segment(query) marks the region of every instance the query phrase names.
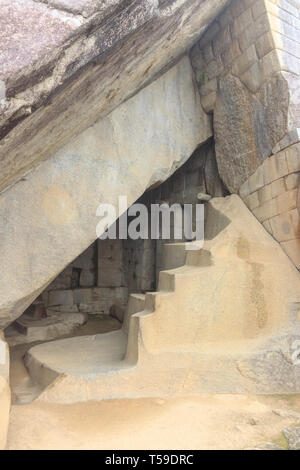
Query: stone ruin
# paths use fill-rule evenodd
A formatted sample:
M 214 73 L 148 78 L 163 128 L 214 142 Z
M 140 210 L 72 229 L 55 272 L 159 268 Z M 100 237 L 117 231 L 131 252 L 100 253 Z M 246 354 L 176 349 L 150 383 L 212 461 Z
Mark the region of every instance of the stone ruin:
M 118 398 L 165 396 L 193 393 L 300 393 L 300 368 L 295 345 L 300 338 L 300 8 L 299 0 L 0 0 L 0 165 L 0 260 L 0 448 L 5 446 L 10 404 L 9 357 L 16 347 L 25 347 L 24 359 L 31 385 L 31 399 L 59 403 Z M 117 205 L 119 195 L 126 195 L 129 206 L 137 200 L 147 205 L 160 202 L 197 204 L 199 193 L 205 198 L 205 239 L 203 248 L 191 252 L 188 240 L 96 240 L 97 208 L 101 202 Z M 120 326 L 112 331 L 77 336 L 76 332 L 92 321 L 104 322 L 113 316 Z M 22 402 L 21 395 L 12 390 L 13 399 Z

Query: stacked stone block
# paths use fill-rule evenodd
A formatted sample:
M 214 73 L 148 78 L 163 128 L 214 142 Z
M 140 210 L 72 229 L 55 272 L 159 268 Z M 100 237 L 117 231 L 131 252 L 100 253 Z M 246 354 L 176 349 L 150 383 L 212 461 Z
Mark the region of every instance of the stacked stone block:
M 282 150 L 264 161 L 263 163 L 247 181 L 240 187 L 240 195 L 246 204 L 253 213 L 264 226 L 269 233 L 279 242 L 281 246 L 297 267 L 300 270 L 300 207 L 299 203 L 300 193 L 300 142 Z
M 219 78 L 229 73 L 239 78 L 242 82 L 252 93 L 256 93 L 267 80 L 276 72 L 284 71 L 300 75 L 300 21 L 299 8 L 287 0 L 233 0 L 230 5 L 209 28 L 192 50 L 191 55 L 192 63 L 195 70 L 204 109 L 212 113 L 217 95 Z
M 233 0 L 208 29 L 192 49 L 190 55 L 199 89 L 203 108 L 209 113 L 213 114 L 217 161 L 221 178 L 230 192 L 237 193 L 242 183 L 247 180 L 266 158 L 279 151 L 277 144 L 296 132 L 300 127 L 300 105 L 299 100 L 300 78 L 300 4 L 290 0 Z M 291 144 L 298 140 L 292 139 Z

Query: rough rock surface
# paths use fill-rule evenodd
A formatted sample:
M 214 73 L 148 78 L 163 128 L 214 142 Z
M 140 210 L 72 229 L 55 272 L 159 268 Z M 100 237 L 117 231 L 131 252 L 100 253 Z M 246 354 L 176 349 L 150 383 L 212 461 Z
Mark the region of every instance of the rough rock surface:
M 283 138 L 288 131 L 290 125 L 289 120 L 291 113 L 291 91 L 289 87 L 288 75 L 277 74 L 265 84 L 257 95 L 250 93 L 240 80 L 232 75 L 228 75 L 220 79 L 220 84 L 214 111 L 214 126 L 216 146 L 216 156 L 220 175 L 230 192 L 236 193 L 242 184 L 250 177 L 266 158 L 271 155 L 274 145 Z
M 216 149 L 216 155 L 220 176 L 231 193 L 237 191 L 246 178 L 250 176 L 261 162 L 257 149 L 255 137 L 253 100 L 252 96 L 238 78 L 229 75 L 220 80 L 220 86 L 214 113 L 214 125 Z
M 288 442 L 289 448 L 291 450 L 300 450 L 300 427 L 291 427 L 283 430 L 283 433 L 286 438 Z
M 82 0 L 46 0 L 42 2 L 30 0 L 0 0 L 0 49 L 4 51 L 0 67 L 0 142 L 1 175 L 0 190 L 4 189 L 19 179 L 42 160 L 47 158 L 72 137 L 91 125 L 151 81 L 167 66 L 175 62 L 204 30 L 229 0 L 179 0 L 161 3 L 157 0 L 111 0 L 94 2 Z
M 1 268 L 0 301 L 0 327 L 5 327 L 21 314 L 48 284 L 72 261 L 96 239 L 96 226 L 101 219 L 95 215 L 99 203 L 110 203 L 118 206 L 118 195 L 127 195 L 129 206 L 149 187 L 168 178 L 176 169 L 188 159 L 198 145 L 212 135 L 211 123 L 207 115 L 202 110 L 188 57 L 184 57 L 178 64 L 132 98 L 121 105 L 108 116 L 76 137 L 54 155 L 42 163 L 22 180 L 0 195 L 1 244 L 0 249 Z

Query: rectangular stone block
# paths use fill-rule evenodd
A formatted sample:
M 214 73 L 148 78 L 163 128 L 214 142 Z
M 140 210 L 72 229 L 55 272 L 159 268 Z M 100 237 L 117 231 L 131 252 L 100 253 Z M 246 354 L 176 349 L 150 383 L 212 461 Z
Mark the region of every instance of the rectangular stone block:
M 272 35 L 275 47 L 275 48 L 283 50 L 298 58 L 300 57 L 300 44 L 294 40 L 287 37 L 283 34 L 276 32 L 277 31 L 272 31 Z
M 281 242 L 281 245 L 283 249 L 298 269 L 300 269 L 300 239 L 295 239 L 285 242 Z
M 239 43 L 237 39 L 236 39 L 232 41 L 230 45 L 221 55 L 222 60 L 225 66 L 232 64 L 241 54 Z
M 247 179 L 247 181 L 243 183 L 239 190 L 240 197 L 243 199 L 249 195 L 250 193 L 249 181 Z
M 54 290 L 49 292 L 48 297 L 48 306 L 63 305 L 69 305 L 75 303 L 73 297 L 73 291 L 71 290 Z
M 243 52 L 241 56 L 236 59 L 234 63 L 232 68 L 233 74 L 237 75 L 238 76 L 242 75 L 249 67 L 255 63 L 258 59 L 255 47 L 256 46 L 252 45 L 245 51 Z
M 239 36 L 245 29 L 251 27 L 253 24 L 253 19 L 252 12 L 251 8 L 248 8 L 248 9 L 242 12 L 234 21 L 232 30 L 233 36 L 234 38 Z
M 214 54 L 216 57 L 220 55 L 225 49 L 229 47 L 232 41 L 230 25 L 226 25 L 224 29 L 221 30 L 213 40 L 213 50 Z
M 296 17 L 298 16 L 299 18 L 299 8 L 296 7 L 298 0 L 295 0 L 294 4 L 293 5 L 293 1 L 285 0 L 267 0 L 267 1 L 272 3 L 275 5 L 279 6 L 283 9 Z
M 268 201 L 272 199 L 271 185 L 266 185 L 258 191 L 258 196 L 259 204 L 261 205 Z
M 298 15 L 291 14 L 290 12 L 280 6 L 282 5 L 278 3 L 276 5 L 272 2 L 266 0 L 265 3 L 266 8 L 271 17 L 275 17 L 279 18 L 287 24 L 296 28 L 300 31 L 300 20 L 298 19 Z M 274 21 L 275 23 L 275 18 Z
M 289 174 L 289 172 L 285 154 L 285 152 L 280 152 L 279 154 L 273 155 L 265 160 L 263 164 L 264 184 L 268 184 L 280 178 Z
M 115 240 L 108 239 L 106 240 L 98 240 L 98 259 L 101 260 L 105 258 L 108 259 L 120 259 L 121 255 L 122 245 L 122 241 L 117 239 Z
M 300 62 L 298 58 L 291 54 L 285 51 L 277 49 L 277 52 L 280 65 L 282 70 L 299 75 L 300 73 Z M 299 37 L 300 35 L 300 30 L 299 32 Z
M 292 240 L 300 237 L 300 225 L 299 214 L 297 209 L 293 209 L 293 210 L 283 213 L 274 217 L 270 221 L 271 225 L 273 234 L 277 241 L 279 242 Z
M 80 277 L 79 281 L 80 287 L 93 287 L 95 284 L 95 270 L 93 270 L 83 269 L 82 271 L 81 269 Z
M 292 146 L 285 150 L 285 153 L 288 167 L 289 173 L 296 172 L 300 171 L 300 144 L 297 144 Z
M 297 200 L 298 188 L 283 193 L 278 196 L 277 195 L 276 202 L 278 210 L 278 214 L 294 209 L 297 207 Z
M 74 289 L 73 292 L 73 303 L 76 304 L 88 304 L 92 302 L 93 301 L 93 297 L 92 288 L 81 288 L 77 289 Z
M 233 1 L 232 1 L 229 8 L 234 19 L 240 16 L 249 6 L 250 5 L 246 3 L 245 0 L 235 0 Z
M 269 31 L 257 39 L 256 43 L 256 47 L 259 58 L 262 58 L 274 49 L 275 49 L 275 44 L 273 36 L 273 32 Z
M 260 202 L 258 196 L 258 192 L 256 191 L 245 198 L 246 205 L 247 205 L 250 210 L 252 210 L 256 208 L 260 205 Z
M 269 220 L 267 220 L 262 223 L 262 224 L 269 234 L 270 233 L 272 236 L 272 230 L 271 225 Z
M 273 154 L 277 153 L 291 146 L 300 142 L 300 128 L 295 128 L 287 133 L 273 148 L 272 151 Z
M 269 20 L 270 28 L 272 31 L 276 31 L 297 42 L 299 41 L 299 30 L 290 24 L 271 14 L 268 15 Z
M 263 76 L 264 80 L 266 80 L 273 75 L 273 74 L 282 70 L 278 55 L 278 50 L 274 49 L 266 55 L 261 59 L 261 64 Z
M 104 286 L 111 287 L 115 287 L 124 285 L 124 273 L 120 269 L 115 267 L 110 267 L 112 268 L 107 268 L 99 269 L 98 278 L 98 286 L 101 287 L 106 287 Z
M 280 194 L 286 191 L 285 181 L 284 178 L 281 178 L 271 183 L 271 190 L 272 198 L 274 198 Z
M 253 64 L 252 64 L 250 68 L 239 77 L 240 79 L 244 84 L 252 93 L 256 93 L 260 88 L 264 81 L 264 75 L 261 62 L 257 61 Z
M 300 188 L 300 172 L 296 173 L 293 173 L 285 177 L 285 183 L 287 190 L 291 190 L 296 188 Z
M 260 17 L 251 25 L 240 34 L 238 39 L 242 51 L 245 51 L 251 44 L 255 43 L 258 38 L 265 33 L 271 30 L 268 15 L 264 14 Z
M 278 214 L 276 202 L 274 199 L 273 199 L 266 202 L 257 208 L 253 210 L 254 215 L 255 215 L 260 222 L 264 222 L 269 219 L 270 219 Z
M 250 192 L 250 194 L 258 190 L 264 186 L 265 185 L 264 176 L 263 166 L 261 165 L 262 166 L 258 167 L 254 174 L 250 176 L 250 177 L 248 180 Z
M 254 20 L 256 20 L 261 16 L 266 13 L 266 9 L 265 2 L 261 0 L 257 0 L 252 6 L 252 13 Z

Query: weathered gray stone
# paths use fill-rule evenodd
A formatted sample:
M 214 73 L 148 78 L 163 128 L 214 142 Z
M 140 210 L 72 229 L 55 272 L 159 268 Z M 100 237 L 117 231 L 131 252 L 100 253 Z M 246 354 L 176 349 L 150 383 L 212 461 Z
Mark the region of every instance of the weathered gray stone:
M 238 78 L 228 75 L 220 79 L 220 84 L 214 111 L 214 124 L 216 147 L 216 153 L 220 176 L 231 192 L 236 192 L 246 180 L 250 177 L 266 158 L 271 155 L 275 145 L 286 135 L 297 120 L 300 100 L 296 96 L 296 92 L 291 90 L 288 79 L 291 74 L 285 74 L 278 73 L 266 82 L 256 95 L 251 94 Z
M 115 7 L 120 4 L 120 0 L 39 0 L 42 2 L 57 9 L 72 13 L 77 15 L 81 15 L 84 17 L 88 17 L 96 13 L 100 12 L 103 19 L 103 16 L 111 13 Z
M 255 102 L 255 108 L 257 124 L 256 128 L 257 138 L 259 149 L 264 158 L 271 155 L 274 145 L 282 139 L 285 134 L 289 132 L 289 112 L 290 94 L 288 84 L 282 74 L 278 73 L 264 84 L 257 96 L 259 103 Z
M 300 423 L 300 412 L 294 411 L 296 410 L 286 409 L 275 409 L 274 408 L 273 413 L 281 417 L 286 418 L 293 419 Z
M 83 287 L 91 287 L 95 285 L 95 270 L 83 269 L 80 274 L 80 286 Z
M 256 169 L 261 164 L 262 159 L 259 154 L 255 137 L 253 99 L 251 95 L 240 81 L 241 80 L 229 75 L 220 80 L 219 94 L 216 101 L 214 113 L 214 125 L 216 149 L 216 155 L 218 166 L 220 176 L 230 192 L 237 192 L 242 184 Z
M 153 184 L 167 179 L 179 166 L 185 162 L 199 144 L 207 140 L 212 133 L 210 120 L 202 110 L 188 57 L 184 57 L 179 63 L 154 82 L 114 111 L 107 117 L 88 129 L 29 174 L 26 178 L 0 195 L 1 240 L 0 251 L 2 278 L 0 289 L 0 326 L 6 326 L 15 318 L 19 316 L 56 275 L 96 239 L 96 227 L 100 220 L 95 213 L 100 203 L 110 203 L 118 207 L 118 195 L 127 195 L 129 206 Z
M 51 6 L 68 5 L 75 11 L 90 6 L 98 11 L 87 19 L 59 10 L 52 9 L 40 3 L 30 0 L 5 0 L 0 12 L 1 48 L 5 52 L 0 64 L 0 80 L 5 80 L 7 100 L 1 104 L 0 127 L 1 190 L 18 180 L 38 163 L 47 158 L 74 136 L 93 124 L 154 79 L 163 69 L 176 61 L 190 46 L 229 0 L 178 0 L 169 4 L 151 0 L 118 1 L 96 2 L 66 2 L 62 0 L 51 0 Z M 109 22 L 103 19 L 108 12 Z M 110 6 L 115 8 L 112 13 Z
M 283 433 L 286 438 L 288 442 L 289 448 L 291 450 L 300 450 L 300 427 L 291 427 L 283 430 Z
M 267 442 L 267 443 L 260 444 L 251 448 L 244 449 L 246 450 L 265 451 L 280 451 L 285 450 L 285 449 L 276 444 Z
M 300 142 L 300 128 L 297 128 L 287 133 L 275 146 L 272 151 L 273 155 L 288 147 L 299 142 Z

